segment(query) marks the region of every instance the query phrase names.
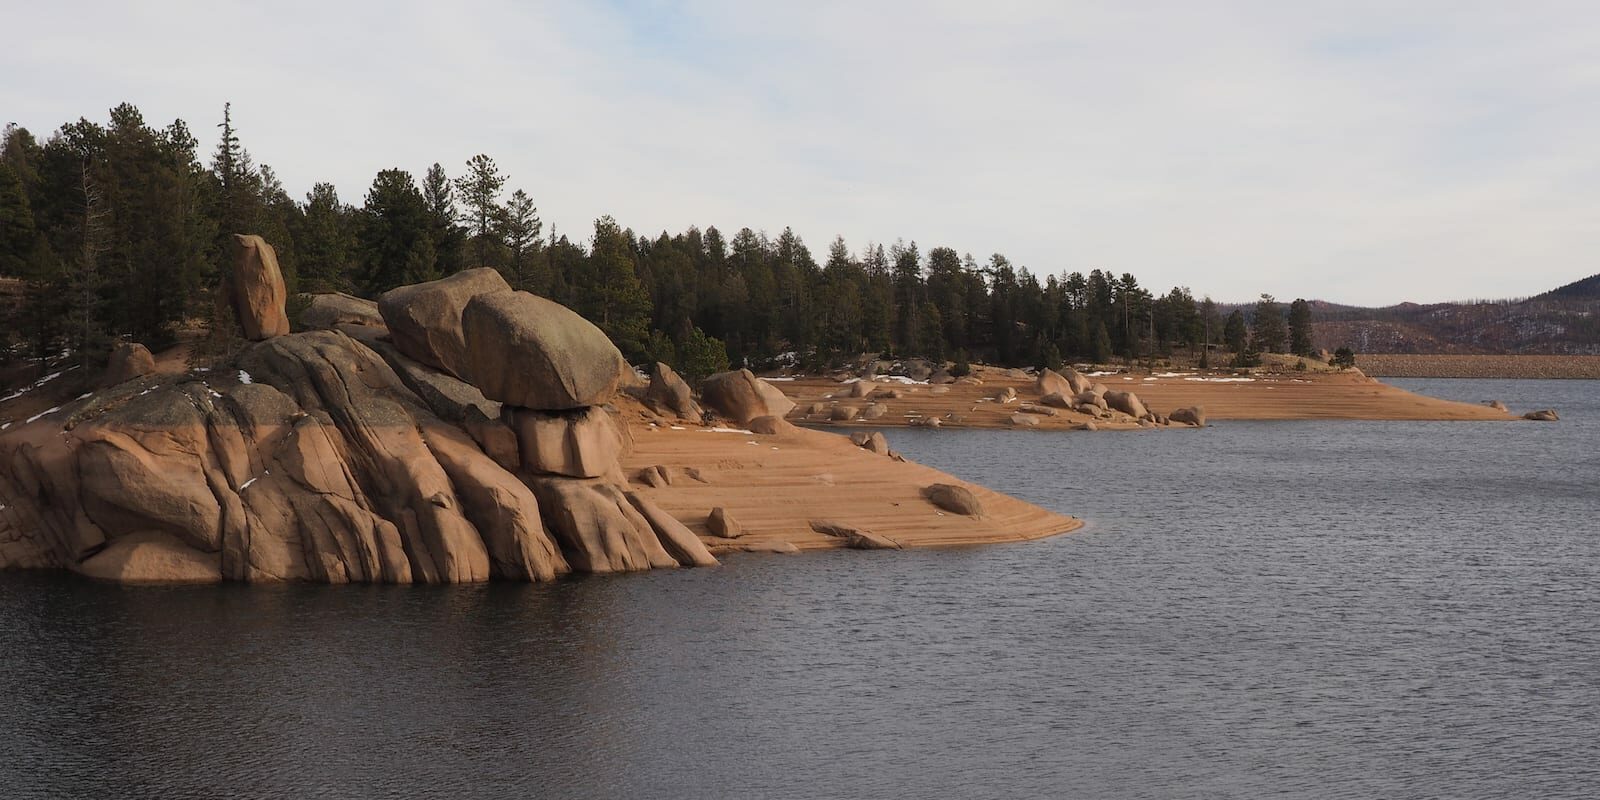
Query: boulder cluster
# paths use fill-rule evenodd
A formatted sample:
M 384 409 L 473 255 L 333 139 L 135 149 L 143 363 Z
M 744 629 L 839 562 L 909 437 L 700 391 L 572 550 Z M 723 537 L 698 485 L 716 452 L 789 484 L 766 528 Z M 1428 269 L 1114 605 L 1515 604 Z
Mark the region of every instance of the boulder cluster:
M 250 345 L 238 359 L 239 385 L 214 390 L 199 372 L 177 380 L 148 375 L 148 352 L 119 352 L 116 385 L 0 434 L 0 566 L 68 568 L 92 576 L 121 581 L 278 581 L 442 583 L 504 579 L 543 581 L 571 571 L 601 573 L 717 563 L 696 535 L 637 491 L 630 491 L 618 462 L 629 440 L 608 404 L 631 369 L 601 330 L 559 304 L 509 287 L 493 269 L 479 269 L 392 291 L 375 304 L 343 295 L 317 299 L 304 320 L 324 329 L 289 334 L 282 281 L 271 246 L 257 237 L 239 237 L 240 257 L 225 294 Z M 686 417 L 697 411 L 676 392 L 662 401 Z M 657 369 L 663 385 L 676 378 Z
M 1063 374 L 1050 369 L 1043 369 L 1035 381 L 1035 388 L 1041 395 L 1040 403 L 1049 407 L 1070 410 L 1098 419 L 1112 419 L 1116 411 L 1146 426 L 1184 424 L 1205 428 L 1207 423 L 1204 409 L 1200 406 L 1179 409 L 1166 416 L 1151 410 L 1134 392 L 1111 390 L 1102 384 L 1095 383 L 1071 368 L 1066 368 Z M 1089 430 L 1095 429 L 1091 421 L 1084 426 Z M 1020 422 L 1016 424 L 1037 424 L 1036 420 L 1031 423 Z

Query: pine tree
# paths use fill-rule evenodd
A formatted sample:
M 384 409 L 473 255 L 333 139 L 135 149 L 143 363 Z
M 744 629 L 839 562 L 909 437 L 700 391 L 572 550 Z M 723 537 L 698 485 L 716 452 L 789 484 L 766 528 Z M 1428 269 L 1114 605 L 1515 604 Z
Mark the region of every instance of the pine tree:
M 1270 294 L 1262 294 L 1255 307 L 1252 323 L 1251 343 L 1256 352 L 1283 352 L 1285 340 L 1287 335 L 1282 309 Z
M 30 202 L 22 182 L 9 165 L 0 160 L 0 276 L 14 277 L 23 273 L 37 234 Z
M 380 171 L 366 197 L 359 228 L 359 246 L 362 265 L 362 288 L 371 297 L 395 287 L 436 278 L 435 250 L 428 231 L 428 211 L 425 200 L 408 172 L 398 169 Z
M 501 266 L 496 259 L 498 248 L 493 238 L 502 212 L 498 197 L 507 179 L 488 155 L 479 154 L 467 161 L 467 173 L 455 181 L 455 186 L 466 209 L 466 215 L 475 262 L 472 266 Z
M 1313 345 L 1312 336 L 1311 309 L 1308 302 L 1302 298 L 1294 300 L 1291 304 L 1289 310 L 1288 322 L 1290 345 L 1290 353 L 1304 357 L 1311 357 Z
M 352 211 L 342 205 L 332 183 L 317 183 L 307 195 L 295 239 L 299 251 L 301 288 L 307 292 L 354 291 L 355 281 L 351 269 L 355 246 Z
M 509 254 L 507 269 L 511 284 L 516 288 L 540 294 L 545 290 L 545 282 L 538 273 L 539 260 L 536 251 L 540 238 L 542 223 L 530 197 L 519 188 L 512 195 L 502 212 L 502 237 Z
M 461 270 L 464 266 L 465 231 L 459 223 L 460 213 L 456 206 L 453 186 L 440 163 L 434 163 L 425 174 L 422 187 L 422 193 L 428 209 L 429 234 L 437 253 L 436 270 L 442 275 L 450 275 Z
M 1237 354 L 1243 352 L 1247 345 L 1247 329 L 1242 311 L 1235 309 L 1226 319 L 1222 333 L 1223 340 L 1229 351 Z
M 580 311 L 604 331 L 625 355 L 632 357 L 643 354 L 648 341 L 649 299 L 637 276 L 631 236 L 623 232 L 610 216 L 597 219 L 588 267 L 581 276 L 578 288 Z

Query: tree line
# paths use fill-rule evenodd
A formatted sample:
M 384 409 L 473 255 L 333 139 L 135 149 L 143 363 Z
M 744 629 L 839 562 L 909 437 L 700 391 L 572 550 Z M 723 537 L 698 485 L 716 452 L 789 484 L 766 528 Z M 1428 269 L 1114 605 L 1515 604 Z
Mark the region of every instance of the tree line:
M 275 247 L 291 293 L 339 291 L 372 298 L 391 288 L 485 265 L 499 270 L 512 286 L 561 301 L 600 326 L 633 361 L 662 360 L 696 376 L 737 363 L 759 366 L 778 360 L 809 368 L 834 365 L 864 354 L 1056 367 L 1069 360 L 1159 359 L 1182 353 L 1208 363 L 1222 347 L 1232 364 L 1247 365 L 1261 352 L 1311 353 L 1310 307 L 1301 299 L 1285 310 L 1270 296 L 1223 316 L 1218 304 L 1181 286 L 1157 295 L 1131 275 L 1103 269 L 1039 276 L 997 252 L 981 260 L 941 245 L 924 250 L 915 242 L 869 243 L 855 250 L 836 236 L 819 258 L 789 227 L 775 237 L 745 227 L 728 236 L 715 226 L 645 237 L 604 216 L 579 238 L 545 229 L 533 200 L 486 155 L 473 156 L 453 178 L 436 162 L 416 177 L 400 167 L 378 172 L 359 205 L 344 202 L 331 183 L 316 183 L 301 201 L 291 197 L 268 165 L 254 162 L 225 108 L 208 164 L 201 161 L 199 141 L 182 120 L 155 128 L 129 103 L 111 109 L 108 123 L 69 122 L 41 142 L 24 128 L 8 125 L 0 142 L 0 276 L 22 280 L 23 298 L 2 332 L 34 358 L 66 350 L 90 360 L 124 337 L 158 348 L 173 343 L 184 325 L 209 318 L 233 233 L 257 232 Z

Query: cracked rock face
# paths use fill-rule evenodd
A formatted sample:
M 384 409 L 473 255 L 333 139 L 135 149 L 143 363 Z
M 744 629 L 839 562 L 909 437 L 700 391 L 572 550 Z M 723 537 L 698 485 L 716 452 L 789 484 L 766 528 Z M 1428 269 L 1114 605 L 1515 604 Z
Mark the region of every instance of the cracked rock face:
M 642 499 L 630 498 L 608 479 L 545 474 L 543 462 L 516 461 L 508 467 L 489 455 L 464 428 L 440 418 L 375 350 L 339 331 L 317 331 L 273 338 L 250 347 L 238 362 L 255 380 L 218 393 L 198 380 L 137 381 L 117 386 L 0 435 L 0 567 L 57 567 L 116 581 L 308 581 L 334 583 L 451 583 L 500 579 L 542 581 L 573 571 L 611 572 L 715 563 L 684 528 Z M 608 413 L 593 407 L 578 415 L 598 420 L 600 443 L 574 455 L 584 472 L 616 471 Z

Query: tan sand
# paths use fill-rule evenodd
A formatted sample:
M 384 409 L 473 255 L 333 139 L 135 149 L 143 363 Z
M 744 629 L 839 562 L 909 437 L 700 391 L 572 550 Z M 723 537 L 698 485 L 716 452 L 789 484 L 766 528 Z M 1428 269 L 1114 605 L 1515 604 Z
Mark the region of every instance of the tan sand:
M 860 528 L 890 539 L 904 547 L 962 545 L 1035 539 L 1076 530 L 1083 523 L 912 462 L 903 462 L 856 447 L 844 436 L 796 427 L 780 435 L 718 432 L 711 428 L 663 420 L 652 427 L 649 413 L 629 408 L 634 445 L 622 463 L 631 485 L 711 543 L 715 552 L 729 552 L 734 542 L 712 538 L 705 522 L 713 507 L 721 506 L 744 526 L 747 534 L 736 541 L 739 547 L 789 543 L 802 550 L 841 547 L 841 540 L 812 531 L 811 521 L 832 521 Z M 971 489 L 985 506 L 982 517 L 966 517 L 938 509 L 922 496 L 922 488 L 935 483 L 955 483 Z M 675 468 L 672 486 L 646 488 L 636 476 L 641 469 L 657 465 Z M 701 481 L 688 476 L 684 467 L 696 468 Z
M 1135 392 L 1152 410 L 1164 414 L 1183 407 L 1202 405 L 1210 420 L 1299 420 L 1322 419 L 1394 420 L 1509 420 L 1512 416 L 1485 406 L 1425 397 L 1365 377 L 1358 373 L 1296 373 L 1260 374 L 1243 381 L 1230 374 L 1156 373 L 1093 376 L 1110 389 Z M 1006 371 L 984 368 L 974 373 L 985 382 L 980 386 L 952 384 L 941 396 L 925 385 L 883 384 L 870 399 L 831 396 L 848 388 L 825 376 L 773 382 L 800 405 L 789 417 L 790 421 L 845 427 L 903 427 L 922 417 L 940 417 L 946 427 L 987 428 L 1017 428 L 1012 418 L 1025 405 L 1039 405 L 1040 397 L 1032 379 L 1009 376 Z M 807 415 L 808 407 L 817 402 L 863 408 L 874 401 L 886 404 L 889 412 L 877 420 L 843 423 L 828 423 L 828 414 Z M 1055 416 L 1042 416 L 1035 430 L 1076 429 L 1094 418 L 1076 412 L 1058 409 Z M 1101 428 L 1128 428 L 1137 426 L 1124 415 L 1115 421 L 1093 420 Z M 1007 386 L 1015 389 L 1018 399 L 1007 404 L 992 399 Z M 891 390 L 900 392 L 900 399 L 885 397 Z

